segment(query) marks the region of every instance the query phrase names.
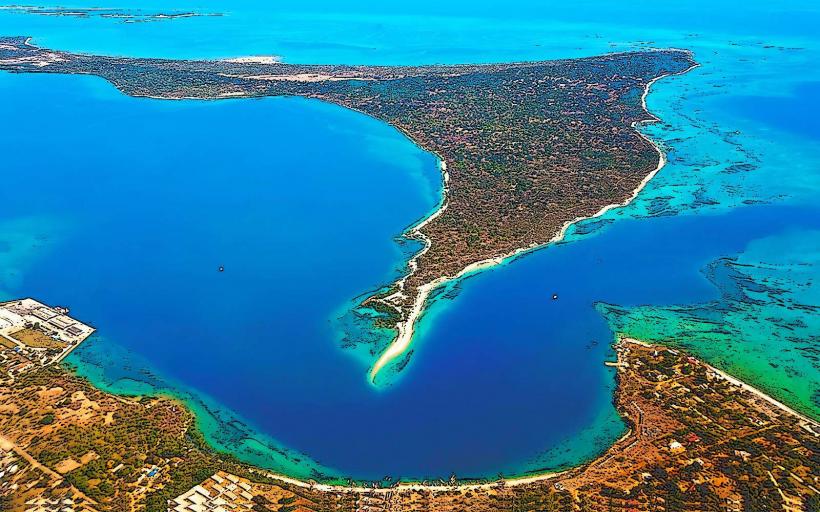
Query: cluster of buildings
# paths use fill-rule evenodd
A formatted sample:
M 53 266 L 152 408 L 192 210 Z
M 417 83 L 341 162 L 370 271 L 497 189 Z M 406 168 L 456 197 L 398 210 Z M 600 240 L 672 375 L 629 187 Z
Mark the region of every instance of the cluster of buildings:
M 18 485 L 14 481 L 13 477 L 20 471 L 21 467 L 19 459 L 13 451 L 4 449 L 4 447 L 0 445 L 0 494 L 16 490 Z
M 24 512 L 97 512 L 94 508 L 89 507 L 85 500 L 78 499 L 73 488 L 67 485 L 63 480 L 32 464 L 20 456 L 9 442 L 1 441 L 0 446 L 0 511 L 5 511 L 7 506 L 11 510 L 20 510 Z
M 68 309 L 60 307 L 50 307 L 31 298 L 17 300 L 0 303 L 0 350 L 8 349 L 20 356 L 8 366 L 11 374 L 20 373 L 36 365 L 47 365 L 61 360 L 94 332 L 94 328 L 68 316 Z
M 254 503 L 251 484 L 246 480 L 234 475 L 223 472 L 218 472 L 200 484 L 195 486 L 185 493 L 174 499 L 168 509 L 175 512 L 216 512 L 249 511 L 253 509 Z

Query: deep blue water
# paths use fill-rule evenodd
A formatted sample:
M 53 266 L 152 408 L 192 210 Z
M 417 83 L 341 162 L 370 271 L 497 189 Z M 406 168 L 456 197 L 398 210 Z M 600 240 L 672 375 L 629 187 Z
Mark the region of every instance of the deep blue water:
M 820 139 L 820 82 L 807 82 L 799 85 L 792 90 L 778 91 L 777 95 L 761 95 L 737 97 L 723 103 L 725 107 L 729 108 L 734 114 L 748 118 L 755 122 L 777 129 L 782 130 L 813 139 Z
M 492 476 L 574 465 L 603 451 L 625 428 L 611 403 L 615 374 L 606 366 L 613 334 L 594 306 L 599 300 L 625 307 L 700 304 L 717 298 L 720 292 L 701 272 L 716 259 L 741 254 L 757 240 L 818 230 L 817 82 L 817 5 L 807 2 L 786 10 L 769 2 L 630 3 L 589 0 L 578 3 L 519 2 L 504 9 L 490 3 L 439 2 L 387 5 L 356 1 L 343 9 L 323 1 L 306 7 L 288 3 L 142 2 L 146 10 L 196 7 L 227 16 L 124 25 L 110 20 L 46 17 L 0 11 L 0 34 L 33 35 L 38 43 L 68 50 L 191 58 L 275 53 L 290 62 L 389 63 L 506 61 L 586 55 L 650 45 L 693 48 L 701 68 L 655 85 L 648 105 L 664 122 L 646 130 L 668 150 L 669 164 L 630 206 L 571 230 L 570 240 L 458 283 L 431 307 L 420 324 L 410 363 L 392 386 L 377 390 L 365 379 L 369 361 L 340 347 L 337 316 L 356 303 L 356 297 L 394 279 L 409 254 L 393 239 L 437 204 L 440 187 L 435 159 L 383 124 L 337 107 L 296 99 L 167 102 L 125 98 L 99 78 L 0 75 L 0 116 L 11 128 L 0 137 L 4 181 L 0 193 L 0 291 L 7 296 L 32 295 L 52 304 L 65 304 L 100 331 L 70 358 L 79 373 L 116 392 L 167 392 L 185 397 L 199 414 L 202 428 L 214 444 L 252 462 L 302 477 L 316 469 L 333 476 Z M 818 389 L 818 371 L 796 377 Z M 810 249 L 786 246 L 800 262 Z

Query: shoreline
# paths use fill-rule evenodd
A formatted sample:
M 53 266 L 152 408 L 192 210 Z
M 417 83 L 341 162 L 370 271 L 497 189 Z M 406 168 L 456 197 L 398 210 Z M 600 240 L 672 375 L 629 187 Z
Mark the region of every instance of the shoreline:
M 92 387 L 110 395 L 124 403 L 139 403 L 141 398 L 148 397 L 168 401 L 190 413 L 197 431 L 204 437 L 210 450 L 232 457 L 246 466 L 251 473 L 255 473 L 270 479 L 304 488 L 330 492 L 352 493 L 375 492 L 390 492 L 398 490 L 417 490 L 444 491 L 456 489 L 469 489 L 476 490 L 496 488 L 500 485 L 517 486 L 555 478 L 567 474 L 595 461 L 601 454 L 563 469 L 540 472 L 529 472 L 491 481 L 487 478 L 468 478 L 457 480 L 455 484 L 423 484 L 428 480 L 443 482 L 444 477 L 432 477 L 424 479 L 409 479 L 388 487 L 374 487 L 365 485 L 380 482 L 379 480 L 353 479 L 342 475 L 322 474 L 321 470 L 333 469 L 324 467 L 305 453 L 295 452 L 301 457 L 305 457 L 318 466 L 320 481 L 313 478 L 293 476 L 260 466 L 256 463 L 246 462 L 233 450 L 219 448 L 209 440 L 201 421 L 202 412 L 216 419 L 215 414 L 207 403 L 191 394 L 183 395 L 170 388 L 162 389 L 154 388 L 148 393 L 130 393 L 105 383 L 101 385 L 87 374 L 78 372 L 78 364 L 62 361 L 58 366 L 64 371 L 87 382 Z M 273 451 L 283 450 L 280 454 L 287 459 L 292 449 L 282 445 L 275 448 L 268 446 Z M 353 485 L 326 483 L 325 482 L 352 480 Z M 631 433 L 628 431 L 615 442 L 620 441 Z M 241 418 L 237 418 L 243 425 L 247 425 Z M 604 452 L 611 447 L 607 445 Z
M 434 491 L 443 492 L 457 490 L 487 490 L 507 486 L 512 487 L 555 479 L 586 468 L 605 457 L 607 452 L 634 434 L 634 428 L 628 427 L 625 433 L 598 455 L 565 469 L 501 477 L 491 481 L 487 479 L 463 480 L 445 484 L 442 478 L 434 479 L 442 483 L 424 484 L 425 480 L 397 480 L 395 484 L 387 487 L 376 487 L 378 481 L 358 480 L 351 484 L 322 483 L 313 479 L 296 477 L 266 469 L 251 463 L 244 463 L 250 472 L 278 482 L 294 485 L 299 488 L 338 493 L 366 493 L 385 494 L 400 491 Z M 800 420 L 816 429 L 820 432 L 820 422 L 813 419 L 795 410 L 759 389 L 717 368 L 700 358 L 690 356 L 719 378 L 750 393 L 777 409 Z M 89 377 L 80 375 L 65 362 L 61 362 L 60 367 L 65 371 L 85 381 L 90 385 L 112 395 L 121 401 L 132 403 L 138 402 L 140 397 L 147 396 L 169 401 L 190 412 L 197 429 L 204 434 L 200 428 L 199 414 L 188 400 L 172 393 L 160 391 L 150 395 L 122 395 L 111 389 L 97 385 Z M 618 349 L 618 345 L 629 344 L 677 353 L 679 349 L 660 343 L 651 343 L 635 338 L 616 334 L 612 346 L 616 353 L 617 361 L 616 369 L 620 374 L 622 366 L 622 353 Z M 323 481 L 339 481 L 345 477 L 336 476 Z M 220 451 L 208 443 L 210 448 L 216 452 Z M 237 457 L 234 453 L 227 451 L 228 456 Z M 619 414 L 623 419 L 624 413 L 619 410 Z M 682 350 L 683 354 L 688 354 L 687 350 Z
M 227 472 L 244 479 L 252 485 L 276 486 L 298 495 L 303 492 L 317 493 L 305 499 L 321 502 L 326 497 L 338 503 L 352 496 L 363 510 L 368 508 L 369 497 L 390 502 L 408 503 L 417 498 L 414 493 L 432 493 L 453 504 L 451 497 L 460 494 L 464 507 L 452 510 L 471 510 L 472 492 L 491 494 L 489 503 L 505 489 L 516 489 L 525 496 L 531 493 L 569 492 L 570 497 L 588 489 L 590 483 L 603 488 L 622 472 L 637 477 L 648 465 L 638 466 L 622 459 L 645 453 L 667 456 L 662 460 L 686 468 L 685 460 L 670 461 L 669 452 L 681 433 L 656 432 L 670 421 L 682 425 L 681 432 L 699 432 L 700 419 L 689 423 L 684 419 L 697 416 L 687 412 L 698 411 L 698 382 L 705 382 L 707 407 L 726 403 L 726 398 L 737 397 L 744 408 L 714 418 L 700 415 L 728 432 L 723 440 L 709 441 L 700 450 L 696 445 L 701 440 L 688 440 L 689 462 L 699 455 L 718 460 L 708 452 L 712 447 L 724 446 L 727 439 L 749 440 L 774 427 L 777 433 L 792 436 L 791 446 L 811 447 L 820 433 L 820 424 L 800 414 L 768 395 L 717 369 L 703 360 L 659 342 L 651 343 L 617 334 L 612 344 L 617 356 L 619 382 L 614 405 L 629 426 L 626 433 L 594 457 L 567 469 L 510 477 L 500 476 L 481 479 L 456 479 L 373 481 L 323 482 L 304 477 L 292 477 L 237 460 L 225 459 L 208 447 L 194 443 L 195 449 L 210 457 L 208 474 Z M 131 406 L 130 414 L 141 415 L 139 407 L 169 409 L 185 415 L 186 404 L 164 397 L 150 403 L 123 399 L 109 393 L 109 397 L 89 396 L 92 400 L 119 400 Z M 687 378 L 686 366 L 696 368 L 694 376 L 677 386 L 667 387 L 665 395 L 645 396 L 647 390 L 656 389 L 656 382 L 668 379 L 672 382 Z M 7 448 L 19 447 L 18 454 L 32 462 L 38 453 L 29 454 L 25 435 L 5 440 L 0 435 L 0 443 Z M 63 370 L 62 374 L 52 373 L 65 388 L 72 393 L 96 388 L 89 382 L 73 385 L 71 373 Z M 672 375 L 664 374 L 661 380 L 650 362 L 664 361 L 666 357 L 673 357 Z M 803 485 L 802 472 L 779 466 L 782 478 L 792 477 Z M 188 484 L 187 475 L 175 475 L 176 481 L 185 480 L 182 489 L 195 489 L 200 478 L 195 476 Z M 685 391 L 684 407 L 668 402 L 669 398 L 679 396 L 681 390 Z M 65 477 L 56 474 L 53 462 L 41 467 L 60 481 Z M 746 415 L 755 426 L 745 422 L 726 424 Z M 724 457 L 736 448 L 730 446 L 722 451 Z M 763 451 L 760 461 L 770 460 Z M 815 494 L 816 489 L 809 483 L 807 488 Z
M 208 395 L 184 385 L 167 382 L 151 382 L 150 377 L 158 378 L 152 372 L 147 380 L 141 380 L 135 376 L 128 376 L 110 380 L 105 377 L 102 366 L 79 357 L 73 360 L 61 360 L 58 366 L 72 375 L 87 382 L 92 387 L 109 394 L 126 403 L 138 402 L 142 398 L 147 397 L 166 400 L 191 413 L 197 431 L 202 435 L 208 446 L 214 452 L 230 456 L 262 471 L 274 471 L 262 467 L 259 462 L 246 462 L 245 458 L 240 456 L 242 450 L 230 446 L 222 440 L 213 437 L 207 427 L 208 422 L 220 425 L 231 425 L 243 434 L 237 441 L 255 441 L 262 447 L 260 455 L 282 463 L 280 466 L 306 467 L 305 476 L 292 478 L 308 478 L 308 474 L 321 474 L 326 481 L 341 480 L 342 476 L 332 468 L 324 466 L 307 454 L 282 444 L 231 409 L 224 406 Z M 122 382 L 132 382 L 147 388 L 141 390 L 124 388 Z
M 650 142 L 659 154 L 659 160 L 655 170 L 643 179 L 631 196 L 621 203 L 608 205 L 591 216 L 579 217 L 564 223 L 558 231 L 548 242 L 540 244 L 532 244 L 526 247 L 518 249 L 509 254 L 483 260 L 467 266 L 453 278 L 443 276 L 430 283 L 429 287 L 421 301 L 417 301 L 419 310 L 415 315 L 414 322 L 423 313 L 426 299 L 433 290 L 443 282 L 457 279 L 462 276 L 488 268 L 528 252 L 545 246 L 555 241 L 559 241 L 565 236 L 568 229 L 571 225 L 581 220 L 596 217 L 615 207 L 628 204 L 648 182 L 666 163 L 665 157 L 661 151 L 650 139 L 639 132 L 639 136 L 643 137 Z M 416 259 L 428 249 L 432 242 L 420 230 L 442 214 L 447 207 L 447 193 L 449 189 L 449 178 L 446 161 L 439 157 L 439 166 L 443 175 L 444 185 L 441 204 L 430 215 L 423 219 L 411 229 L 411 234 L 415 233 L 425 240 L 425 249 L 413 258 Z M 548 472 L 511 479 L 513 486 L 551 478 L 561 474 Z M 655 81 L 670 75 L 666 74 L 656 77 L 646 83 L 642 96 L 644 110 L 651 119 L 639 122 L 650 122 L 658 120 L 646 110 L 645 100 L 651 86 Z M 447 489 L 453 487 L 448 485 L 434 486 L 420 486 L 416 484 L 407 484 L 412 488 Z M 408 327 L 409 332 L 407 341 L 408 345 L 412 342 L 414 324 L 409 322 Z M 493 483 L 481 483 L 479 484 L 463 484 L 476 488 L 497 485 Z
M 492 482 L 472 483 L 438 484 L 425 484 L 415 481 L 409 481 L 388 487 L 370 487 L 358 485 L 349 486 L 317 483 L 312 481 L 305 481 L 273 473 L 262 471 L 252 471 L 270 479 L 304 488 L 308 488 L 325 492 L 350 493 L 390 493 L 404 490 L 429 491 L 476 490 L 484 490 L 496 488 L 500 486 L 518 486 L 557 478 L 577 469 L 581 465 L 562 471 L 545 473 L 529 476 L 514 477 L 507 479 L 498 479 Z
M 625 207 L 634 200 L 637 196 L 667 163 L 666 155 L 657 143 L 637 129 L 641 125 L 661 121 L 647 107 L 646 100 L 652 85 L 659 80 L 670 76 L 683 75 L 701 65 L 696 63 L 681 72 L 660 75 L 647 82 L 641 97 L 642 108 L 652 119 L 633 122 L 630 126 L 656 150 L 659 159 L 656 168 L 644 177 L 628 198 L 621 202 L 606 205 L 592 215 L 579 217 L 565 222 L 556 234 L 549 240 L 543 243 L 535 243 L 504 254 L 472 263 L 453 276 L 442 276 L 419 287 L 413 306 L 405 320 L 397 324 L 398 333 L 391 344 L 380 355 L 368 372 L 368 380 L 375 385 L 375 379 L 383 368 L 406 352 L 412 344 L 416 323 L 425 309 L 426 301 L 434 290 L 445 283 L 458 280 L 478 272 L 488 269 L 563 240 L 569 227 L 581 221 L 597 218 L 616 208 Z M 433 245 L 429 238 L 420 231 L 425 225 L 439 216 L 446 210 L 449 177 L 446 170 L 446 162 L 437 153 L 444 180 L 444 200 L 441 207 L 412 228 L 403 237 L 413 239 L 420 239 L 425 243 L 425 247 L 408 261 L 409 272 L 395 283 L 401 294 L 405 282 L 418 268 L 417 260 Z M 397 294 L 392 294 L 383 298 L 375 299 L 392 306 L 387 300 Z
M 386 487 L 370 487 L 362 485 L 346 485 L 324 484 L 311 480 L 307 481 L 256 468 L 251 471 L 273 480 L 303 488 L 327 492 L 388 494 L 399 491 L 437 491 L 442 492 L 458 490 L 488 490 L 506 486 L 512 487 L 555 479 L 583 469 L 606 457 L 607 452 L 633 435 L 636 431 L 630 427 L 624 434 L 597 456 L 564 470 L 500 478 L 493 481 L 482 481 L 478 483 L 466 481 L 449 484 L 427 484 L 411 480 Z M 796 411 L 762 391 L 716 368 L 702 359 L 691 356 L 700 364 L 720 378 L 750 393 L 785 413 L 813 426 L 820 431 L 820 423 Z M 617 371 L 621 372 L 622 354 L 618 346 L 624 344 L 633 344 L 648 348 L 654 348 L 676 352 L 677 350 L 667 345 L 650 343 L 638 339 L 617 335 L 612 345 L 616 352 L 618 361 Z M 625 413 L 619 410 L 619 415 L 623 418 Z
M 737 386 L 763 400 L 778 409 L 820 429 L 820 422 L 815 420 L 779 401 L 775 398 L 761 390 L 721 370 L 699 358 L 692 356 L 696 360 L 715 374 L 733 385 Z M 616 343 L 626 343 L 638 345 L 649 348 L 658 348 L 673 351 L 680 350 L 667 345 L 647 342 L 631 337 L 618 335 Z M 687 350 L 683 349 L 681 351 L 687 354 L 691 352 Z

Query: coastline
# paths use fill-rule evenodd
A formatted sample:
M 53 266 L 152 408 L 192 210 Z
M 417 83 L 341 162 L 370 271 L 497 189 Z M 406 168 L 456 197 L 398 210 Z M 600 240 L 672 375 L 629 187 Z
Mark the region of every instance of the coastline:
M 664 157 L 659 148 L 656 148 L 660 155 L 660 159 L 655 171 L 645 178 L 642 182 L 638 190 L 634 191 L 632 197 L 626 200 L 623 204 L 625 204 L 632 200 L 637 193 L 639 189 L 643 187 L 660 169 L 665 163 Z M 561 228 L 558 234 L 549 241 L 559 240 L 564 237 L 569 226 L 573 223 L 588 217 L 583 217 L 567 222 Z M 538 476 L 521 477 L 520 483 L 524 483 L 550 477 L 554 473 L 545 473 Z M 432 217 L 427 218 L 414 228 L 421 234 L 420 228 L 428 223 L 441 213 L 446 205 L 437 210 Z M 442 160 L 440 163 L 441 171 L 444 173 L 445 185 L 449 178 L 446 169 L 446 163 Z M 644 89 L 643 97 L 644 101 L 652 82 L 664 77 L 662 76 L 654 79 L 648 83 Z M 470 266 L 462 272 L 481 271 L 480 261 L 478 266 Z M 489 266 L 503 262 L 504 257 L 499 257 L 500 261 L 496 263 L 497 259 L 493 258 L 489 260 Z M 599 216 L 614 205 L 609 205 L 608 207 L 592 216 Z M 514 256 L 530 249 L 528 248 L 514 251 L 513 256 Z M 423 311 L 423 302 L 420 306 L 421 311 Z M 541 246 L 532 246 L 533 250 Z M 447 190 L 445 186 L 445 199 Z M 408 339 L 408 343 L 412 340 Z M 431 287 L 431 292 L 434 287 Z
M 300 452 L 292 453 L 292 449 L 284 446 L 267 446 L 267 448 L 278 452 L 288 461 L 295 455 L 303 461 L 307 458 L 311 463 L 308 473 L 312 472 L 319 480 L 305 476 L 294 476 L 264 467 L 257 462 L 249 462 L 237 456 L 236 452 L 224 446 L 218 448 L 207 435 L 207 429 L 203 421 L 203 416 L 216 419 L 219 414 L 211 409 L 211 405 L 187 392 L 180 392 L 170 388 L 156 388 L 154 384 L 142 382 L 153 389 L 149 392 L 141 393 L 130 392 L 95 380 L 92 375 L 79 372 L 77 362 L 60 361 L 59 367 L 70 374 L 85 381 L 94 388 L 109 394 L 122 403 L 139 403 L 141 398 L 148 397 L 166 400 L 191 413 L 195 427 L 208 443 L 208 447 L 216 453 L 232 457 L 248 466 L 249 471 L 270 479 L 302 488 L 336 493 L 393 492 L 400 490 L 435 491 L 446 491 L 455 489 L 472 490 L 485 490 L 495 488 L 501 485 L 514 486 L 530 484 L 560 477 L 594 462 L 602 455 L 580 461 L 565 469 L 542 472 L 529 472 L 491 481 L 484 479 L 470 479 L 458 480 L 454 483 L 426 484 L 424 480 L 409 479 L 390 487 L 374 487 L 371 480 L 352 480 L 338 473 L 332 474 L 334 470 L 323 466 L 309 456 Z M 631 434 L 629 429 L 615 442 L 619 442 Z M 354 484 L 339 484 L 330 482 L 340 482 L 347 480 Z M 429 479 L 444 483 L 442 477 Z M 242 418 L 236 418 L 244 425 Z M 611 447 L 606 445 L 604 452 Z M 330 470 L 331 474 L 321 472 Z M 274 441 L 270 438 L 264 441 Z
M 408 279 L 419 274 L 420 258 L 432 251 L 448 250 L 446 236 L 435 242 L 423 230 L 450 209 L 450 176 L 447 170 L 448 162 L 439 154 L 416 141 L 416 145 L 438 156 L 443 184 L 440 205 L 402 235 L 407 239 L 414 239 L 422 242 L 423 248 L 407 262 L 404 275 L 391 283 L 386 296 L 371 295 L 363 304 L 371 300 L 388 308 L 397 310 L 399 314 L 390 327 L 394 329 L 393 339 L 374 360 L 370 358 L 369 380 L 374 384 L 379 372 L 392 361 L 406 352 L 412 343 L 416 323 L 421 316 L 433 291 L 446 282 L 453 281 L 563 239 L 569 227 L 580 221 L 601 216 L 611 209 L 628 204 L 665 164 L 665 156 L 656 143 L 638 131 L 638 136 L 654 148 L 658 155 L 658 162 L 654 169 L 645 176 L 625 199 L 616 196 L 615 203 L 600 206 L 600 202 L 613 200 L 592 201 L 584 205 L 583 212 L 596 212 L 569 219 L 560 211 L 553 214 L 554 220 L 548 221 L 549 217 L 534 217 L 528 221 L 533 229 L 542 229 L 537 236 L 521 236 L 517 242 L 501 245 L 503 253 L 493 255 L 493 251 L 476 254 L 477 261 L 471 261 L 470 255 L 457 265 L 440 270 L 443 275 L 438 276 L 425 274 L 422 283 L 413 282 L 412 297 L 406 293 Z M 237 90 L 234 86 L 217 90 L 209 97 L 205 94 L 202 99 L 244 98 L 273 95 L 281 96 L 296 95 L 336 104 L 378 119 L 379 115 L 351 101 L 344 95 L 337 97 L 310 91 L 260 91 L 250 87 Z M 694 68 L 692 51 L 670 48 L 645 49 L 646 53 L 670 51 L 685 53 L 688 67 L 684 70 L 677 66 L 673 71 L 653 77 L 649 74 L 641 78 L 645 81 L 641 97 L 641 113 L 634 116 L 641 119 L 629 125 L 632 130 L 638 122 L 654 122 L 658 119 L 646 109 L 646 97 L 653 83 L 666 76 L 685 73 Z M 90 71 L 81 64 L 75 73 L 81 74 L 91 72 L 105 78 L 124 94 L 161 99 L 194 99 L 185 88 L 164 95 L 144 90 L 144 87 L 127 86 L 130 82 L 119 81 L 105 73 Z M 386 121 L 414 142 L 416 138 L 397 122 Z M 597 57 L 574 59 L 559 59 L 542 62 L 554 65 L 571 61 L 583 61 Z M 539 62 L 505 64 L 505 66 L 528 66 L 540 63 Z M 611 52 L 600 57 L 626 55 L 630 52 Z M 494 65 L 463 65 L 464 69 L 480 68 Z M 630 101 L 634 104 L 633 94 L 640 85 L 636 84 L 636 88 L 629 91 Z M 560 115 L 551 116 L 557 124 L 563 124 Z M 64 54 L 45 51 L 46 57 Z M 620 194 L 627 195 L 629 191 L 626 185 Z M 36 49 L 28 38 L 25 44 Z M 618 126 L 625 129 L 625 123 L 621 122 Z M 643 169 L 635 178 L 647 171 Z M 391 74 L 385 79 L 395 79 Z M 459 268 L 464 261 L 468 265 Z M 433 66 L 438 73 L 442 70 Z
M 497 489 L 502 486 L 512 487 L 552 480 L 592 466 L 607 457 L 607 452 L 632 437 L 636 432 L 634 427 L 629 427 L 627 431 L 603 452 L 594 458 L 577 464 L 570 468 L 559 471 L 550 471 L 534 474 L 515 476 L 477 483 L 467 481 L 444 484 L 427 484 L 417 481 L 407 481 L 388 487 L 377 487 L 373 486 L 325 484 L 310 480 L 303 480 L 256 468 L 251 471 L 270 479 L 302 488 L 335 493 L 357 493 L 387 494 L 403 491 L 424 491 L 437 492 Z M 760 390 L 718 369 L 701 359 L 696 359 L 698 363 L 720 378 L 750 393 L 787 414 L 795 417 L 820 431 L 820 423 L 798 412 Z M 632 344 L 647 348 L 654 348 L 676 352 L 676 349 L 660 344 L 653 344 L 637 339 L 617 335 L 612 347 L 616 348 L 617 362 L 616 368 L 621 372 L 623 355 L 617 347 L 623 344 Z M 623 419 L 625 411 L 618 411 Z
M 182 492 L 192 492 L 206 475 L 228 473 L 245 480 L 250 496 L 275 486 L 313 502 L 339 504 L 341 500 L 355 499 L 356 509 L 368 510 L 371 498 L 380 503 L 408 503 L 418 499 L 418 493 L 462 506 L 450 510 L 509 510 L 499 507 L 498 494 L 511 493 L 515 496 L 543 496 L 557 492 L 577 501 L 577 496 L 606 496 L 601 489 L 630 486 L 658 461 L 640 462 L 641 453 L 654 455 L 674 470 L 685 467 L 699 456 L 706 460 L 705 468 L 716 467 L 715 460 L 724 460 L 738 448 L 724 441 L 729 440 L 748 443 L 764 436 L 786 436 L 792 448 L 802 446 L 805 454 L 815 444 L 820 424 L 801 415 L 766 394 L 727 375 L 704 361 L 660 343 L 650 343 L 624 336 L 616 336 L 613 345 L 617 355 L 618 389 L 614 399 L 619 413 L 629 425 L 628 431 L 598 455 L 570 468 L 506 478 L 501 475 L 480 480 L 438 479 L 431 481 L 323 481 L 274 473 L 229 457 L 225 458 L 203 443 L 195 426 L 186 427 L 177 434 L 185 436 L 191 452 L 205 456 L 195 461 L 203 471 L 195 475 L 175 471 L 180 466 L 157 462 L 150 471 L 168 472 L 170 491 L 163 496 L 161 488 L 154 496 L 170 499 Z M 47 375 L 56 380 L 52 384 L 71 393 L 99 404 L 92 417 L 103 423 L 115 400 L 132 417 L 142 417 L 149 410 L 165 411 L 152 417 L 155 424 L 167 413 L 190 422 L 195 413 L 187 409 L 186 404 L 166 397 L 157 397 L 148 401 L 122 398 L 96 388 L 88 381 L 63 370 L 52 369 Z M 31 450 L 28 435 L 10 431 L 8 440 L 0 439 L 6 450 L 11 448 L 28 460 L 43 464 L 41 468 L 60 482 L 64 477 L 53 472 L 60 465 L 53 460 L 42 461 L 43 448 Z M 786 464 L 774 461 L 763 451 L 758 461 L 780 463 L 778 478 L 792 478 L 806 488 L 799 496 L 818 492 L 808 481 L 810 466 L 784 468 Z M 45 407 L 61 399 L 60 394 L 47 393 L 38 395 L 34 403 Z M 96 500 L 93 486 L 67 481 Z M 715 412 L 716 416 L 696 415 L 691 412 L 705 411 L 708 415 L 729 403 L 736 404 L 728 411 Z M 717 426 L 725 432 L 722 439 L 701 430 Z M 65 414 L 54 423 L 68 429 L 72 423 Z M 32 389 L 29 381 L 20 388 L 6 388 L 6 396 L 16 396 L 8 390 Z M 153 432 L 150 428 L 138 432 L 139 443 Z M 109 479 L 122 488 L 125 477 L 113 476 Z M 37 424 L 38 416 L 25 413 L 29 424 Z M 495 508 L 474 508 L 475 503 L 492 504 Z M 734 453 L 739 458 L 758 456 L 754 453 Z M 111 440 L 121 447 L 125 437 Z M 710 450 L 718 447 L 723 451 L 714 456 Z M 760 481 L 768 481 L 766 475 L 757 474 Z M 678 441 L 687 432 L 685 445 Z M 659 381 L 669 381 L 669 386 L 658 385 Z M 35 427 L 41 436 L 43 427 Z
M 435 289 L 448 282 L 458 280 L 509 261 L 521 256 L 563 240 L 569 227 L 578 222 L 599 217 L 616 208 L 625 207 L 634 200 L 637 196 L 667 163 L 666 155 L 657 143 L 637 129 L 640 125 L 661 121 L 647 107 L 646 100 L 652 85 L 659 80 L 671 76 L 682 75 L 700 66 L 696 63 L 679 73 L 671 73 L 660 75 L 647 82 L 641 97 L 641 104 L 644 111 L 652 119 L 633 122 L 632 126 L 641 138 L 648 142 L 656 151 L 659 159 L 656 168 L 646 175 L 628 198 L 620 202 L 607 205 L 592 215 L 579 217 L 564 223 L 556 235 L 544 243 L 535 243 L 495 257 L 472 263 L 453 276 L 442 276 L 419 287 L 413 306 L 406 319 L 397 324 L 398 333 L 394 340 L 382 353 L 368 372 L 368 379 L 373 385 L 379 372 L 391 362 L 405 353 L 411 345 L 416 323 L 423 312 L 428 298 Z M 432 243 L 429 238 L 419 230 L 439 216 L 446 210 L 449 177 L 446 170 L 446 162 L 437 154 L 439 159 L 444 181 L 443 193 L 444 197 L 441 207 L 405 234 L 406 238 L 422 240 L 426 246 L 408 262 L 409 271 L 399 280 L 394 283 L 399 289 L 398 293 L 402 293 L 405 281 L 418 269 L 417 260 L 429 249 Z M 397 295 L 393 294 L 378 300 L 390 305 L 386 300 Z
M 289 471 L 294 468 L 303 468 L 302 472 L 294 471 L 298 478 L 306 478 L 310 475 L 319 474 L 328 481 L 341 480 L 341 474 L 332 468 L 326 467 L 306 454 L 280 443 L 234 411 L 223 406 L 210 396 L 193 390 L 180 383 L 168 381 L 151 373 L 141 375 L 143 381 L 136 375 L 111 379 L 105 376 L 103 366 L 89 361 L 81 355 L 75 354 L 73 358 L 61 360 L 59 367 L 86 382 L 93 387 L 111 395 L 121 402 L 137 402 L 144 397 L 160 398 L 171 402 L 191 413 L 196 428 L 203 437 L 212 451 L 242 460 L 246 464 L 262 469 L 262 457 L 269 460 L 268 468 L 277 467 L 279 471 Z M 223 429 L 222 425 L 229 425 L 241 435 L 234 440 L 237 445 L 230 445 L 231 439 L 222 439 L 212 433 L 216 429 Z M 259 444 L 258 456 L 243 451 L 240 445 L 247 441 L 254 441 Z M 128 383 L 138 386 L 129 388 Z M 95 349 L 87 345 L 86 350 Z
M 696 359 L 703 365 L 716 375 L 734 385 L 737 386 L 763 400 L 780 410 L 816 427 L 820 430 L 820 422 L 817 421 L 797 411 L 767 394 L 763 391 L 707 363 L 701 359 Z M 617 336 L 617 342 L 629 343 L 649 348 L 662 348 L 665 350 L 677 351 L 678 350 L 662 344 L 654 344 L 633 338 Z
M 426 484 L 418 482 L 407 482 L 388 487 L 369 487 L 357 485 L 348 486 L 329 484 L 323 484 L 312 481 L 305 481 L 269 472 L 254 471 L 267 478 L 299 487 L 326 492 L 343 493 L 381 493 L 386 494 L 401 491 L 451 491 L 455 489 L 462 490 L 486 490 L 496 488 L 502 485 L 514 487 L 553 479 L 566 474 L 584 465 L 582 465 L 564 471 L 543 473 L 531 476 L 514 477 L 509 479 L 500 479 L 492 482 L 474 483 L 432 484 Z
M 109 394 L 119 402 L 128 404 L 139 403 L 141 398 L 148 397 L 166 400 L 187 411 L 192 415 L 195 428 L 203 437 L 212 451 L 241 461 L 251 472 L 276 481 L 306 489 L 337 493 L 389 493 L 403 490 L 444 492 L 455 490 L 488 490 L 504 486 L 515 487 L 554 479 L 571 473 L 592 464 L 603 456 L 613 446 L 632 435 L 632 430 L 628 429 L 611 445 L 604 446 L 599 454 L 586 459 L 579 460 L 563 469 L 525 472 L 491 480 L 483 478 L 456 480 L 452 483 L 445 483 L 443 476 L 429 479 L 441 483 L 427 484 L 427 480 L 409 479 L 388 487 L 373 487 L 379 482 L 368 480 L 352 480 L 314 460 L 308 455 L 277 443 L 271 438 L 263 440 L 275 444 L 266 448 L 277 452 L 287 461 L 293 462 L 294 455 L 301 459 L 300 466 L 306 458 L 310 462 L 305 475 L 312 473 L 313 478 L 306 476 L 294 476 L 263 467 L 259 462 L 251 462 L 237 456 L 236 452 L 228 447 L 215 445 L 208 435 L 207 422 L 209 418 L 216 420 L 219 415 L 203 397 L 197 398 L 189 392 L 172 387 L 158 388 L 155 383 L 144 381 L 135 381 L 152 388 L 141 392 L 126 390 L 94 378 L 93 373 L 77 371 L 80 366 L 87 365 L 83 360 L 63 361 L 56 366 L 87 383 L 94 388 Z M 247 425 L 242 418 L 235 418 L 243 425 Z M 352 483 L 348 484 L 333 483 L 346 480 Z

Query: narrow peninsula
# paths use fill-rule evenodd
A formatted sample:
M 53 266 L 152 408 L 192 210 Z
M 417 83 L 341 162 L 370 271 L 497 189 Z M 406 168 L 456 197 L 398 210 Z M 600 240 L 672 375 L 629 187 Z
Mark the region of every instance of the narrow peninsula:
M 443 196 L 437 210 L 407 231 L 404 236 L 422 241 L 424 248 L 412 258 L 402 279 L 370 295 L 362 304 L 377 313 L 380 324 L 395 330 L 394 342 L 382 351 L 370 371 L 371 380 L 385 366 L 406 352 L 412 339 L 413 328 L 433 290 L 442 283 L 560 238 L 570 223 L 628 202 L 663 164 L 662 153 L 635 129 L 636 124 L 656 120 L 645 108 L 645 94 L 651 84 L 660 77 L 684 72 L 696 65 L 690 52 L 682 50 L 639 51 L 576 59 L 502 64 L 399 66 L 301 65 L 254 59 L 194 61 L 96 56 L 41 49 L 24 37 L 0 37 L 0 71 L 87 74 L 103 77 L 127 95 L 168 99 L 213 99 L 243 97 L 296 96 L 318 99 L 361 112 L 395 126 L 419 146 L 438 155 L 443 176 Z

